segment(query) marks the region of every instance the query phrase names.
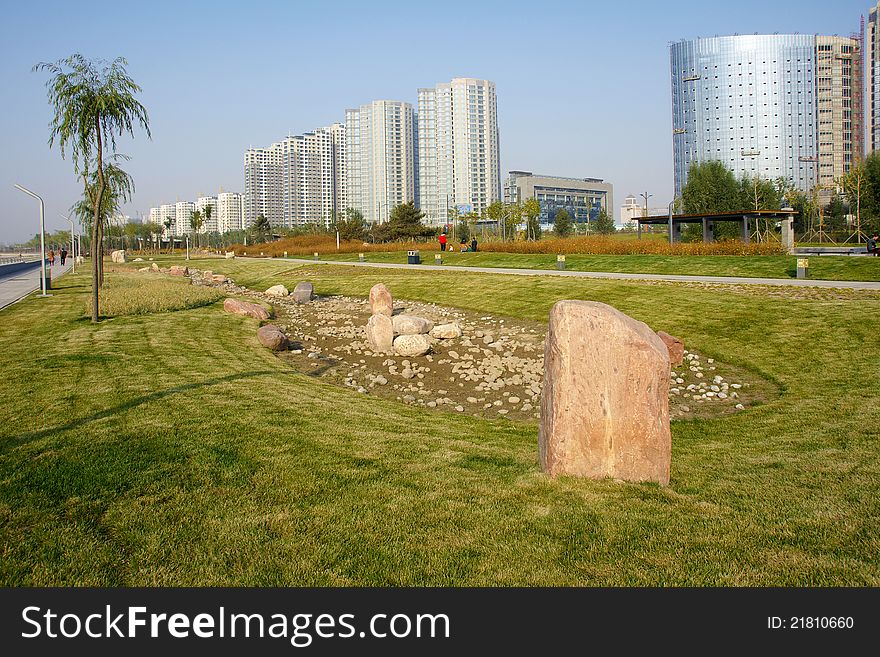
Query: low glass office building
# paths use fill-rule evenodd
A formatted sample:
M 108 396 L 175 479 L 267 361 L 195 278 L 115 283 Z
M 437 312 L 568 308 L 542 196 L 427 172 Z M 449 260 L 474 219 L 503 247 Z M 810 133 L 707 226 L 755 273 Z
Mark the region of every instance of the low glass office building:
M 605 209 L 609 216 L 613 216 L 613 186 L 599 178 L 573 178 L 535 174 L 524 171 L 511 171 L 505 183 L 504 190 L 504 202 L 522 202 L 530 198 L 537 198 L 541 208 L 540 223 L 545 224 L 553 223 L 557 212 L 564 208 L 576 223 L 584 223 L 596 220 L 601 210 Z

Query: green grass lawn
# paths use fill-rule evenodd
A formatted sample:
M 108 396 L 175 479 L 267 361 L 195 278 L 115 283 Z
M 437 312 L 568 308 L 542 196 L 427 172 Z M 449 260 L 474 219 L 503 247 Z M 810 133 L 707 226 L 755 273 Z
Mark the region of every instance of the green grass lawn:
M 795 278 L 797 258 L 786 256 L 672 256 L 639 254 L 635 255 L 566 255 L 566 269 L 579 271 L 751 277 L 766 278 Z M 823 256 L 809 258 L 811 278 L 828 280 L 869 281 L 880 281 L 880 258 L 868 257 L 844 257 Z M 445 265 L 539 269 L 556 269 L 556 254 L 522 254 L 479 251 L 475 253 L 446 252 L 443 261 Z M 406 252 L 387 252 L 365 253 L 366 260 L 370 262 L 407 263 Z M 358 253 L 347 254 L 321 253 L 322 259 L 346 262 L 358 261 Z M 423 264 L 434 264 L 435 251 L 425 251 L 422 255 Z
M 119 317 L 94 326 L 82 317 L 88 278 L 70 275 L 58 279 L 51 299 L 31 298 L 0 312 L 3 419 L 0 438 L 0 585 L 880 585 L 880 369 L 876 353 L 880 300 L 800 300 L 669 285 L 474 274 L 459 269 L 441 273 L 215 259 L 191 264 L 232 275 L 239 282 L 261 289 L 282 281 L 290 288 L 307 276 L 319 294 L 364 294 L 381 279 L 396 296 L 543 321 L 556 299 L 578 298 L 602 301 L 683 339 L 699 353 L 748 368 L 778 383 L 782 395 L 755 409 L 721 419 L 674 422 L 671 486 L 562 478 L 552 482 L 538 470 L 536 425 L 427 411 L 362 395 L 291 371 L 255 340 L 256 321 L 223 313 L 220 304 L 157 314 Z

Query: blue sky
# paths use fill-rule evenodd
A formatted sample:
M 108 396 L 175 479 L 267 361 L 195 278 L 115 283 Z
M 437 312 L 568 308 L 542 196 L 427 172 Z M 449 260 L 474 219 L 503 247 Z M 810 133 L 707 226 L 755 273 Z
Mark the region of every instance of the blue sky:
M 381 97 L 416 102 L 416 88 L 462 76 L 488 78 L 497 84 L 503 176 L 510 168 L 575 177 L 597 176 L 613 183 L 615 207 L 629 194 L 653 193 L 652 204 L 665 205 L 672 193 L 672 144 L 668 44 L 679 39 L 737 33 L 801 32 L 845 35 L 856 30 L 871 2 L 805 0 L 716 2 L 515 2 L 382 2 L 170 2 L 117 2 L 19 2 L 5 6 L 0 44 L 0 88 L 4 89 L 0 123 L 3 153 L 0 165 L 0 243 L 26 239 L 36 232 L 36 202 L 12 188 L 16 181 L 44 195 L 48 230 L 66 226 L 61 217 L 82 193 L 70 163 L 47 145 L 51 112 L 46 99 L 45 74 L 31 72 L 32 65 L 80 52 L 91 58 L 127 57 L 131 75 L 143 88 L 141 100 L 149 110 L 153 140 L 122 141 L 119 150 L 132 158 L 126 167 L 135 178 L 136 195 L 125 211 L 133 216 L 159 203 L 194 198 L 200 193 L 243 190 L 243 150 L 344 119 L 344 109 Z

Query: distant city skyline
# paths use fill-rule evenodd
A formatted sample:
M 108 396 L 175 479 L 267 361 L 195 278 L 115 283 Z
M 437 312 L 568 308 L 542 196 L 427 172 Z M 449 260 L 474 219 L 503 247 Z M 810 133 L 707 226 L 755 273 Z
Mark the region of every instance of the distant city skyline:
M 0 82 L 6 90 L 2 123 L 4 156 L 0 162 L 0 242 L 27 240 L 36 232 L 36 203 L 11 187 L 19 182 L 44 196 L 48 231 L 66 228 L 63 218 L 82 193 L 71 163 L 47 145 L 51 115 L 44 86 L 46 75 L 31 72 L 32 65 L 81 52 L 89 58 L 126 56 L 131 74 L 144 90 L 139 97 L 150 113 L 153 139 L 122 140 L 119 150 L 133 158 L 124 166 L 135 178 L 136 194 L 121 212 L 137 218 L 153 207 L 215 195 L 220 191 L 243 192 L 242 152 L 272 143 L 285 134 L 299 134 L 346 119 L 343 111 L 385 97 L 418 105 L 417 88 L 458 77 L 488 78 L 497 85 L 502 179 L 512 170 L 536 171 L 556 176 L 603 179 L 614 186 L 619 198 L 648 191 L 659 204 L 672 198 L 673 182 L 669 43 L 703 36 L 762 33 L 851 34 L 876 3 L 848 1 L 833 3 L 809 1 L 745 2 L 729 7 L 686 1 L 669 6 L 651 2 L 620 3 L 614 6 L 551 1 L 542 4 L 450 2 L 439 15 L 435 8 L 407 3 L 337 3 L 331 36 L 316 28 L 327 9 L 284 2 L 260 3 L 247 7 L 227 2 L 130 6 L 107 2 L 18 4 L 5 9 L 6 37 L 0 44 Z M 168 33 L 169 20 L 179 29 Z

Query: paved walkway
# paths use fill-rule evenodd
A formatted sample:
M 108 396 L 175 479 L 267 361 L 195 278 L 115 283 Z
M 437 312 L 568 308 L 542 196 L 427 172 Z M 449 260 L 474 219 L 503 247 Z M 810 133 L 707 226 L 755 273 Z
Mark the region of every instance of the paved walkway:
M 460 266 L 414 265 L 391 263 L 358 262 L 302 259 L 292 258 L 272 258 L 272 260 L 310 264 L 326 264 L 381 268 L 412 269 L 423 271 L 442 271 L 473 272 L 514 275 L 541 276 L 552 276 L 599 279 L 666 281 L 750 285 L 837 288 L 880 291 L 880 281 L 847 281 L 737 277 L 679 275 L 552 270 Z
M 40 288 L 40 269 L 38 261 L 33 267 L 4 275 L 0 274 L 0 309 L 17 302 L 32 292 Z M 64 267 L 56 263 L 51 272 L 53 281 L 71 268 L 71 260 L 68 260 Z

